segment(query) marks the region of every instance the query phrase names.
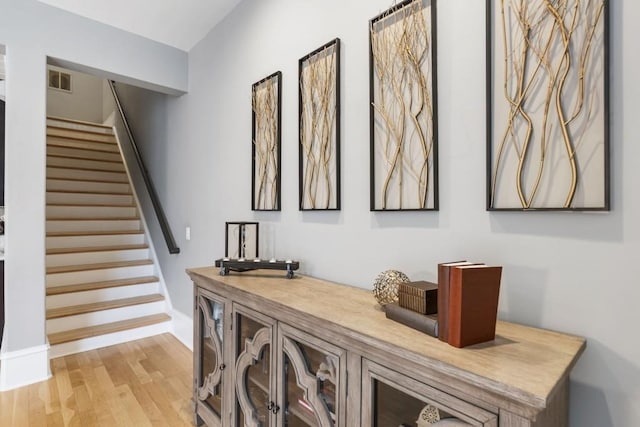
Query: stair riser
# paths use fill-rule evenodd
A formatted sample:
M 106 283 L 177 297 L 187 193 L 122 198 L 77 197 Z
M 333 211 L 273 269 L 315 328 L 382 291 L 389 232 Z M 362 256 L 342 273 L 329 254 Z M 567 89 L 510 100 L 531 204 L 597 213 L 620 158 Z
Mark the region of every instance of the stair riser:
M 119 162 L 123 162 L 119 153 L 102 152 L 61 147 L 49 146 L 47 149 L 47 155 L 52 156 L 50 155 L 64 156 L 83 159 L 91 160 Z
M 47 121 L 47 126 L 53 126 L 73 130 L 89 132 L 96 133 L 100 133 L 109 135 L 113 135 L 113 129 L 110 127 L 96 126 L 89 124 L 68 122 L 63 120 L 58 120 L 50 118 Z
M 124 173 L 100 171 L 89 171 L 70 169 L 51 167 L 47 167 L 47 178 L 59 178 L 63 179 L 67 178 L 74 179 L 95 180 L 100 181 L 114 181 L 120 183 L 128 183 L 128 176 Z
M 129 278 L 134 277 L 154 275 L 154 267 L 151 263 L 150 265 L 132 266 L 95 270 L 49 274 L 46 275 L 46 282 L 47 286 L 54 286 L 75 284 L 96 282 Z
M 119 195 L 97 194 L 75 193 L 63 193 L 48 191 L 46 196 L 47 204 L 86 204 L 107 205 L 111 204 L 122 205 L 127 204 L 132 205 L 134 202 L 132 195 Z
M 155 314 L 166 312 L 166 305 L 165 300 L 151 303 L 135 305 L 90 313 L 82 314 L 47 320 L 46 330 L 48 334 L 107 323 L 125 320 Z
M 145 243 L 145 238 L 143 234 L 124 234 L 120 235 L 102 235 L 80 236 L 71 236 L 49 237 L 46 238 L 46 248 L 67 248 L 93 246 L 110 246 L 136 244 L 141 244 Z
M 72 265 L 102 263 L 109 262 L 130 261 L 142 259 L 147 259 L 149 256 L 149 249 L 134 249 L 132 250 L 104 251 L 96 252 L 90 252 L 66 254 L 56 254 L 46 255 L 46 266 L 51 267 Z
M 91 350 L 144 338 L 168 332 L 172 332 L 173 326 L 171 321 L 164 322 L 142 327 L 107 334 L 83 339 L 60 344 L 52 345 L 49 351 L 49 359 Z
M 105 161 L 70 158 L 51 156 L 47 156 L 47 166 L 52 167 L 62 167 L 88 169 L 92 170 L 125 172 L 125 169 L 122 163 L 105 162 Z
M 78 231 L 112 231 L 129 230 L 133 231 L 138 230 L 141 228 L 140 220 L 100 220 L 96 221 L 88 220 L 83 221 L 65 220 L 55 221 L 57 220 L 49 220 L 46 224 L 46 231 L 51 232 Z
M 160 292 L 160 287 L 158 282 L 116 287 L 64 294 L 47 296 L 46 299 L 46 305 L 47 309 L 100 302 L 104 301 L 141 296 L 143 295 L 156 294 Z
M 101 152 L 114 153 L 120 153 L 119 147 L 115 144 L 109 144 L 97 142 L 74 140 L 48 136 L 47 139 L 47 147 L 63 147 L 81 149 Z
M 102 192 L 125 193 L 129 193 L 132 192 L 128 183 L 106 183 L 87 181 L 68 181 L 61 179 L 47 179 L 47 191 L 54 191 L 58 190 L 67 191 L 93 191 Z
M 88 132 L 77 130 L 54 128 L 47 128 L 47 136 L 53 136 L 63 138 L 70 138 L 81 139 L 91 141 L 95 141 L 105 143 L 115 143 L 115 139 L 113 135 L 101 134 L 97 134 L 92 132 Z
M 46 213 L 48 219 L 63 218 L 88 218 L 86 219 L 107 217 L 120 218 L 129 218 L 137 216 L 137 209 L 134 207 L 126 207 L 76 206 L 47 206 Z

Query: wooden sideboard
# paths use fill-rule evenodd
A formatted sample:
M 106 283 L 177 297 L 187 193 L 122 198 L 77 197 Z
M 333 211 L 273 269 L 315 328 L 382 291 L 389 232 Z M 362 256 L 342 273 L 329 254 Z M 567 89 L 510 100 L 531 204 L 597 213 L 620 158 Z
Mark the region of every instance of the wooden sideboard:
M 376 426 L 381 427 L 414 426 L 421 411 L 428 417 L 457 418 L 457 425 L 536 427 L 566 426 L 568 422 L 569 373 L 585 346 L 584 338 L 498 321 L 495 341 L 459 349 L 388 319 L 369 291 L 303 276 L 288 280 L 282 272 L 264 271 L 220 276 L 218 268 L 206 267 L 186 270 L 194 283 L 194 409 L 197 423 L 213 426 Z M 441 425 L 455 425 L 448 420 Z

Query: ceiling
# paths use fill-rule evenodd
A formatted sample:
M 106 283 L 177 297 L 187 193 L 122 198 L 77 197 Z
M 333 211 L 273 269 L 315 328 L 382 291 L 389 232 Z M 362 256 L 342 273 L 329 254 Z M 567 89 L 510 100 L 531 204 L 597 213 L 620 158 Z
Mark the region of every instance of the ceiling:
M 172 46 L 185 51 L 189 50 L 198 42 L 242 0 L 38 0 L 38 1 L 105 24 Z

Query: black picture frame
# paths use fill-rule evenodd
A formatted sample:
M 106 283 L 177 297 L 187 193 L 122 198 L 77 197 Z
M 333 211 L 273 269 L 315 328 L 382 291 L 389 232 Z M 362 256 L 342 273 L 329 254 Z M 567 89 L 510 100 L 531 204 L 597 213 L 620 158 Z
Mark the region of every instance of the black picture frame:
M 436 0 L 405 0 L 370 20 L 369 27 L 370 155 L 370 211 L 437 211 L 439 207 L 438 137 L 437 50 L 437 13 Z M 380 146 L 378 127 L 389 135 L 390 129 L 384 124 L 391 121 L 379 117 L 381 110 L 377 103 L 376 93 L 383 84 L 380 79 L 380 55 L 376 56 L 378 39 L 373 40 L 382 31 L 389 31 L 393 39 L 393 26 L 405 19 L 410 20 L 408 26 L 416 26 L 416 13 L 428 13 L 429 17 L 424 19 L 424 41 L 418 35 L 414 36 L 424 44 L 428 58 L 418 62 L 415 86 L 422 86 L 425 98 L 421 105 L 430 115 L 417 125 L 418 131 L 413 133 L 413 139 L 397 138 L 396 146 L 402 147 L 411 143 L 411 148 L 401 151 L 407 154 L 406 160 L 402 156 L 399 168 L 397 160 L 391 161 L 391 168 L 384 171 L 382 167 L 384 163 L 380 157 Z M 404 175 L 410 176 L 413 172 L 416 183 L 406 189 L 395 183 L 398 202 L 389 204 L 389 183 L 394 181 L 402 182 Z M 408 102 L 405 97 L 416 96 L 409 85 L 401 87 L 404 104 Z M 419 144 L 425 147 L 420 157 L 415 155 L 414 144 Z M 413 126 L 408 117 L 400 121 L 400 126 Z M 416 195 L 417 202 L 403 202 L 410 197 L 404 191 L 411 191 L 411 200 Z M 419 162 L 416 173 L 411 162 Z M 403 50 L 392 46 L 397 52 Z M 392 76 L 391 72 L 382 75 Z M 383 154 L 387 155 L 386 147 Z M 384 173 L 383 177 L 377 176 Z
M 299 59 L 298 75 L 299 115 L 299 210 L 341 210 L 341 159 L 340 155 L 341 111 L 340 73 L 341 67 L 340 39 L 336 38 Z M 326 123 L 321 133 L 322 141 L 315 137 L 318 132 L 311 131 L 317 122 Z M 315 100 L 320 108 L 306 108 Z M 323 162 L 325 156 L 329 158 Z M 323 180 L 324 185 L 318 183 Z
M 282 71 L 277 71 L 252 85 L 252 178 L 251 189 L 252 193 L 251 204 L 252 211 L 281 211 L 281 138 L 282 94 Z M 262 157 L 268 155 L 268 160 Z M 266 94 L 261 93 L 266 90 Z
M 589 3 L 596 9 L 581 12 L 591 19 L 577 19 L 575 34 L 584 34 L 569 42 L 570 60 L 572 64 L 583 64 L 584 47 L 592 37 L 591 47 L 587 49 L 586 58 L 596 62 L 567 73 L 569 83 L 579 89 L 563 98 L 565 82 L 555 94 L 557 99 L 548 108 L 546 99 L 538 96 L 540 92 L 546 94 L 542 79 L 543 74 L 555 75 L 546 71 L 542 73 L 536 70 L 536 58 L 545 58 L 543 70 L 557 70 L 554 60 L 563 59 L 555 50 L 563 47 L 562 36 L 554 37 L 550 29 L 559 21 L 555 15 L 543 16 L 541 11 L 534 16 L 536 4 L 531 4 L 530 15 L 521 13 L 513 15 L 509 7 L 499 13 L 497 0 L 486 0 L 486 95 L 487 99 L 486 126 L 486 211 L 610 211 L 610 205 L 609 42 L 609 0 Z M 526 39 L 537 49 L 524 53 L 517 37 L 517 26 L 513 26 L 515 15 L 520 19 L 532 19 L 532 25 Z M 554 111 L 558 117 L 568 113 L 564 120 L 559 120 L 564 126 L 544 121 L 545 111 Z M 521 138 L 528 143 L 518 146 L 524 122 L 538 139 Z M 507 54 L 510 46 L 518 46 L 518 55 L 527 55 L 526 67 L 518 67 L 519 56 Z M 578 110 L 566 105 L 572 102 L 579 106 L 570 96 L 584 96 L 586 108 Z M 573 123 L 576 111 L 580 111 L 581 127 L 569 128 Z M 517 79 L 509 78 L 512 70 L 525 70 Z M 579 83 L 585 80 L 584 95 L 580 95 Z M 514 87 L 519 89 L 518 96 L 508 98 Z M 528 117 L 514 125 L 513 117 Z M 589 133 L 579 134 L 582 128 L 596 129 Z M 549 43 L 551 53 L 540 54 Z M 568 170 L 559 169 L 565 162 L 569 164 Z M 515 105 L 507 114 L 503 114 L 509 105 Z M 514 140 L 506 146 L 503 141 L 510 138 Z M 556 146 L 559 139 L 563 144 L 562 150 Z M 540 42 L 536 39 L 541 33 L 545 36 Z M 562 159 L 561 154 L 564 149 L 567 159 Z M 551 132 L 559 128 L 560 136 Z M 505 149 L 514 152 L 504 156 Z M 574 10 L 570 3 L 566 10 Z M 524 109 L 530 105 L 533 112 Z M 507 165 L 507 159 L 516 157 Z M 507 118 L 499 123 L 498 117 Z M 514 85 L 513 81 L 525 82 Z M 537 94 L 528 98 L 529 93 Z

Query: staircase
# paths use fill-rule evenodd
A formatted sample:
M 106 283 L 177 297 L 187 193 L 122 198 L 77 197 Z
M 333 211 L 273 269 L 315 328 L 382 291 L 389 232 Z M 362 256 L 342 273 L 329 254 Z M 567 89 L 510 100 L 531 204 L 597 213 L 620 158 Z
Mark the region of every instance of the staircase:
M 46 273 L 46 315 L 48 340 L 51 346 L 50 356 L 55 357 L 171 331 L 170 318 L 155 264 L 148 243 L 118 145 L 111 128 L 100 125 L 50 117 L 47 121 Z

